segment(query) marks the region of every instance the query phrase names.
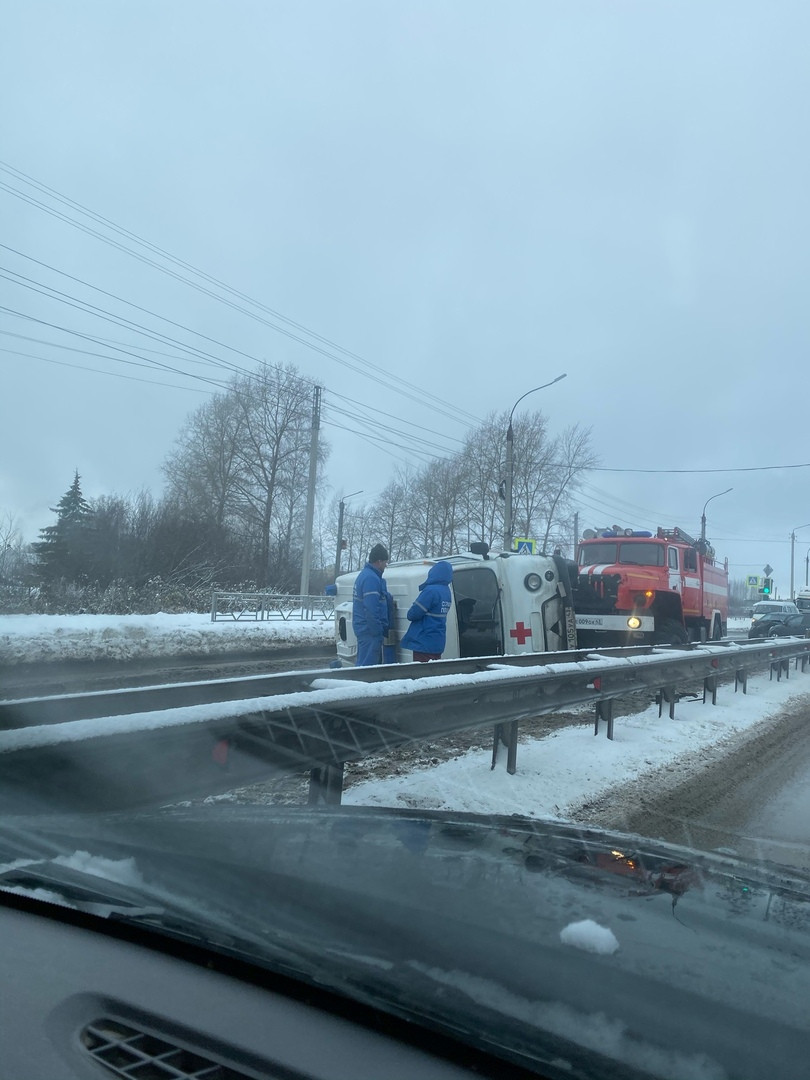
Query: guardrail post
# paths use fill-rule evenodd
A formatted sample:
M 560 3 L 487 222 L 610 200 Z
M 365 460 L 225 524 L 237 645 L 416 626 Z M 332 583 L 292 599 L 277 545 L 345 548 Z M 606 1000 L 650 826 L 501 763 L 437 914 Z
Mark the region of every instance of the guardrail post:
M 704 679 L 703 702 L 705 704 L 707 699 L 707 695 L 711 693 L 711 700 L 713 705 L 717 705 L 717 695 L 718 681 L 716 676 L 708 676 Z
M 669 703 L 669 719 L 675 719 L 675 705 L 678 699 L 678 696 L 674 687 L 670 686 L 666 687 L 662 687 L 657 696 L 657 700 L 659 707 L 659 719 L 663 713 L 663 706 L 665 701 Z
M 780 682 L 784 670 L 786 679 L 789 678 L 789 661 L 779 658 L 770 661 L 770 676 L 769 681 L 773 681 L 774 672 L 776 672 L 777 682 Z
M 211 609 L 211 620 L 212 622 L 216 621 L 217 605 L 217 594 L 215 590 L 212 590 Z
M 308 805 L 314 805 L 320 803 L 331 805 L 340 805 L 342 794 L 344 771 L 344 765 L 341 763 L 337 765 L 330 764 L 314 768 L 310 771 L 308 798 Z
M 735 694 L 737 691 L 739 686 L 741 685 L 743 694 L 747 694 L 747 689 L 748 673 L 746 669 L 742 669 L 735 672 Z
M 595 702 L 595 724 L 594 735 L 598 735 L 600 719 L 607 722 L 607 738 L 613 740 L 614 721 L 613 710 L 613 699 L 608 699 Z
M 507 746 L 507 772 L 512 775 L 516 774 L 516 766 L 518 735 L 518 720 L 496 724 L 494 730 L 491 769 L 495 768 L 500 742 Z

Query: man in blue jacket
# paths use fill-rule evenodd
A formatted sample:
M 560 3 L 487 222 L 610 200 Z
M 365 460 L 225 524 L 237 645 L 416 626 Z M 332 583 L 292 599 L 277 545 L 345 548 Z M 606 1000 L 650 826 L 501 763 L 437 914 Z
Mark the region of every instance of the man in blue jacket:
M 414 661 L 424 662 L 440 659 L 446 644 L 446 619 L 452 603 L 450 584 L 452 580 L 452 565 L 444 560 L 436 563 L 430 568 L 426 581 L 419 586 L 419 595 L 406 614 L 410 625 L 401 642 L 402 648 L 412 650 Z
M 356 666 L 368 666 L 383 663 L 383 640 L 388 633 L 392 603 L 386 584 L 382 576 L 388 562 L 388 552 L 382 544 L 377 544 L 371 549 L 366 565 L 356 578 L 353 591 L 352 627 L 357 640 L 357 653 Z

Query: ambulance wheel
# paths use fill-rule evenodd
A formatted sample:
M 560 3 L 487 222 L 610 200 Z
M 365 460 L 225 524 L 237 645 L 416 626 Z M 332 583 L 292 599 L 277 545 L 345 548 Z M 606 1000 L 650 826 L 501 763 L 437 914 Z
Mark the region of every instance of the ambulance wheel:
M 654 644 L 669 644 L 678 645 L 688 643 L 688 634 L 683 625 L 674 620 L 664 620 L 660 625 L 654 636 Z

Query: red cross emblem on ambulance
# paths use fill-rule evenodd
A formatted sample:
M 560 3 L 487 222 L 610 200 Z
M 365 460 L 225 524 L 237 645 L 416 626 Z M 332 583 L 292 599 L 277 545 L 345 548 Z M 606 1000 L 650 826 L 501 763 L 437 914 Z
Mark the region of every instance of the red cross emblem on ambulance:
M 509 631 L 511 637 L 515 638 L 517 642 L 521 646 L 525 644 L 527 639 L 533 634 L 530 628 L 525 626 L 522 621 L 518 621 L 515 627 Z

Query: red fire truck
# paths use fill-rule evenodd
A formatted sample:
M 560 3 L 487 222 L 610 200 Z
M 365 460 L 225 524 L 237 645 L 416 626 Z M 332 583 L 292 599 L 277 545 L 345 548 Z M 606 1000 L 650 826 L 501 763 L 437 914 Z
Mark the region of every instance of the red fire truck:
M 655 533 L 615 527 L 586 531 L 578 547 L 578 577 L 574 593 L 578 645 L 585 648 L 612 645 L 681 643 L 720 639 L 726 633 L 728 613 L 728 564 L 717 565 L 713 548 L 704 540 L 695 540 L 680 528 L 658 528 Z

